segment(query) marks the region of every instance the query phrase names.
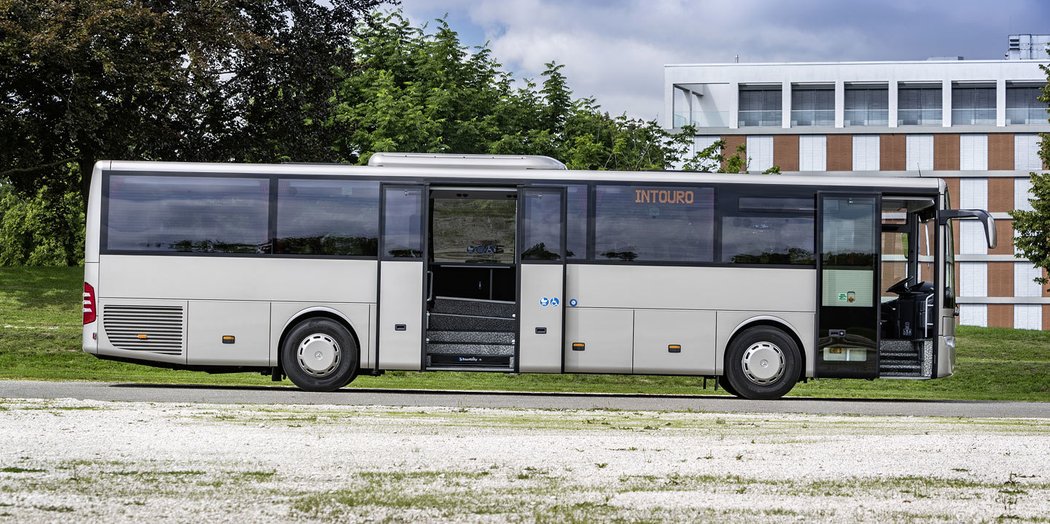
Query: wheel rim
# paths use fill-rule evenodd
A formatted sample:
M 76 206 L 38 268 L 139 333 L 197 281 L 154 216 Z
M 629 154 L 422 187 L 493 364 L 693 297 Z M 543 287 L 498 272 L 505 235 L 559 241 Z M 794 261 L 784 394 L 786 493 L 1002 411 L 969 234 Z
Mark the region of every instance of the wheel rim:
M 750 345 L 745 351 L 741 360 L 743 372 L 746 378 L 754 384 L 767 385 L 774 383 L 783 376 L 786 365 L 784 353 L 777 345 L 767 341 L 761 341 Z
M 297 357 L 300 368 L 305 372 L 316 377 L 324 377 L 333 373 L 338 366 L 341 356 L 341 350 L 339 344 L 329 335 L 322 333 L 315 333 L 304 338 L 298 346 Z

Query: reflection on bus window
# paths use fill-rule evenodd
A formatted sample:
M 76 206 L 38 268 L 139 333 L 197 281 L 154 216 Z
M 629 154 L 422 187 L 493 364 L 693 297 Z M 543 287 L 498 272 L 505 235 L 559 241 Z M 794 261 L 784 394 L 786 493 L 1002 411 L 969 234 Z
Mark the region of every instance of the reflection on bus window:
M 714 244 L 714 189 L 701 187 L 667 186 L 656 187 L 640 186 L 599 185 L 596 189 L 595 256 L 599 259 L 645 262 L 709 262 L 713 260 Z

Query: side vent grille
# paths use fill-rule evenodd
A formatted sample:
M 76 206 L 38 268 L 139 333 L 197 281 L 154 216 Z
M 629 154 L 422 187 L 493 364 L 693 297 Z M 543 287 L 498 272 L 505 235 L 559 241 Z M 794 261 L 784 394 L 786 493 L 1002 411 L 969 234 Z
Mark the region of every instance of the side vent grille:
M 103 309 L 103 323 L 107 337 L 117 348 L 136 351 L 146 351 L 169 355 L 181 355 L 183 350 L 183 306 L 173 306 L 105 305 Z

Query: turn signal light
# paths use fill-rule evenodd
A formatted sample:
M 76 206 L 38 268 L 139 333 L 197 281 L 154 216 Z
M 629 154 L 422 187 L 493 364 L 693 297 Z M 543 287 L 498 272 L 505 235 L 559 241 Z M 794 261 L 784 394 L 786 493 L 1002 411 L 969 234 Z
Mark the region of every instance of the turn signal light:
M 585 350 L 585 343 L 577 342 L 573 342 L 570 348 L 574 351 L 581 351 Z
M 88 324 L 96 322 L 96 300 L 94 288 L 86 282 L 84 283 L 83 300 L 83 324 Z

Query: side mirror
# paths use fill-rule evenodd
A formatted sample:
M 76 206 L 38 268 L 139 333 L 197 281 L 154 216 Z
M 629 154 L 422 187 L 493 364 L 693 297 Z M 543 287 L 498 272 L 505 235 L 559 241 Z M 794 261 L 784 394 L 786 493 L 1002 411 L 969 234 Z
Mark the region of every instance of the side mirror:
M 943 210 L 938 213 L 938 224 L 944 225 L 948 220 L 957 219 L 961 220 L 966 219 L 974 219 L 981 220 L 986 234 L 987 244 L 990 249 L 995 248 L 997 244 L 997 240 L 995 224 L 995 220 L 987 211 L 978 209 L 962 209 L 958 210 Z

